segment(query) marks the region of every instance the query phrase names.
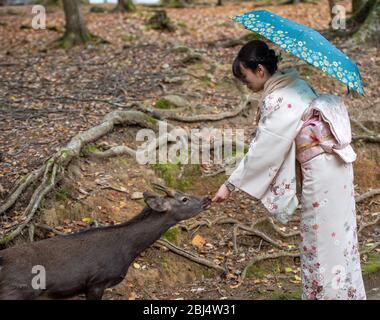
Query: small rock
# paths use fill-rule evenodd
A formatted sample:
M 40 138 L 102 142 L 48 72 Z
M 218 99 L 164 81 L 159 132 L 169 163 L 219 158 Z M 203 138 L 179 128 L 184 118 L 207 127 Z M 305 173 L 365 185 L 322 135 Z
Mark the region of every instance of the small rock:
M 140 265 L 137 263 L 133 263 L 133 267 L 136 269 L 140 269 Z
M 143 198 L 143 193 L 141 192 L 135 192 L 131 195 L 131 199 L 134 200 L 138 200 Z

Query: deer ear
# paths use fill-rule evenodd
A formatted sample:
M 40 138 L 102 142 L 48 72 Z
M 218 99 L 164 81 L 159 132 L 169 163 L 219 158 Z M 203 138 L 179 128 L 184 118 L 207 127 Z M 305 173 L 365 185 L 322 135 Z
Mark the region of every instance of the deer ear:
M 144 192 L 143 194 L 145 203 L 146 203 L 148 207 L 157 212 L 165 212 L 169 210 L 171 208 L 169 202 L 157 195 L 153 193 L 149 192 Z

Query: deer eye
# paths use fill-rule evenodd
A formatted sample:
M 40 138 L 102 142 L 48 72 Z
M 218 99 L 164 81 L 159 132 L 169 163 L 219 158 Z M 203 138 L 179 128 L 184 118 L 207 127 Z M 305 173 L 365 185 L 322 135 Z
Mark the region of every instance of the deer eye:
M 182 200 L 183 203 L 187 203 L 189 199 L 185 197 L 183 197 Z

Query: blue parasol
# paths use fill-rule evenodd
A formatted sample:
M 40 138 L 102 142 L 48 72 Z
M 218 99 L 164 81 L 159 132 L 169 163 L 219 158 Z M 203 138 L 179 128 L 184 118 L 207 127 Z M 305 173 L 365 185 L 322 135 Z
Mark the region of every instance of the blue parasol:
M 348 90 L 352 89 L 364 96 L 363 83 L 358 67 L 350 58 L 337 48 L 318 32 L 313 29 L 290 20 L 265 10 L 256 10 L 232 17 L 233 20 L 243 24 L 245 28 L 258 34 L 279 46 L 287 52 L 322 70 L 323 74 L 328 74 L 346 85 Z

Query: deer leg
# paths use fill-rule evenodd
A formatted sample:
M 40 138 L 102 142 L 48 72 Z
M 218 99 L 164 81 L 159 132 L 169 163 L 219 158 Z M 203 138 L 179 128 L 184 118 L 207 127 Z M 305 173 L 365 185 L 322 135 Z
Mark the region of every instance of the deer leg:
M 96 286 L 88 288 L 85 295 L 86 295 L 86 300 L 101 300 L 104 292 L 104 287 L 102 286 Z

